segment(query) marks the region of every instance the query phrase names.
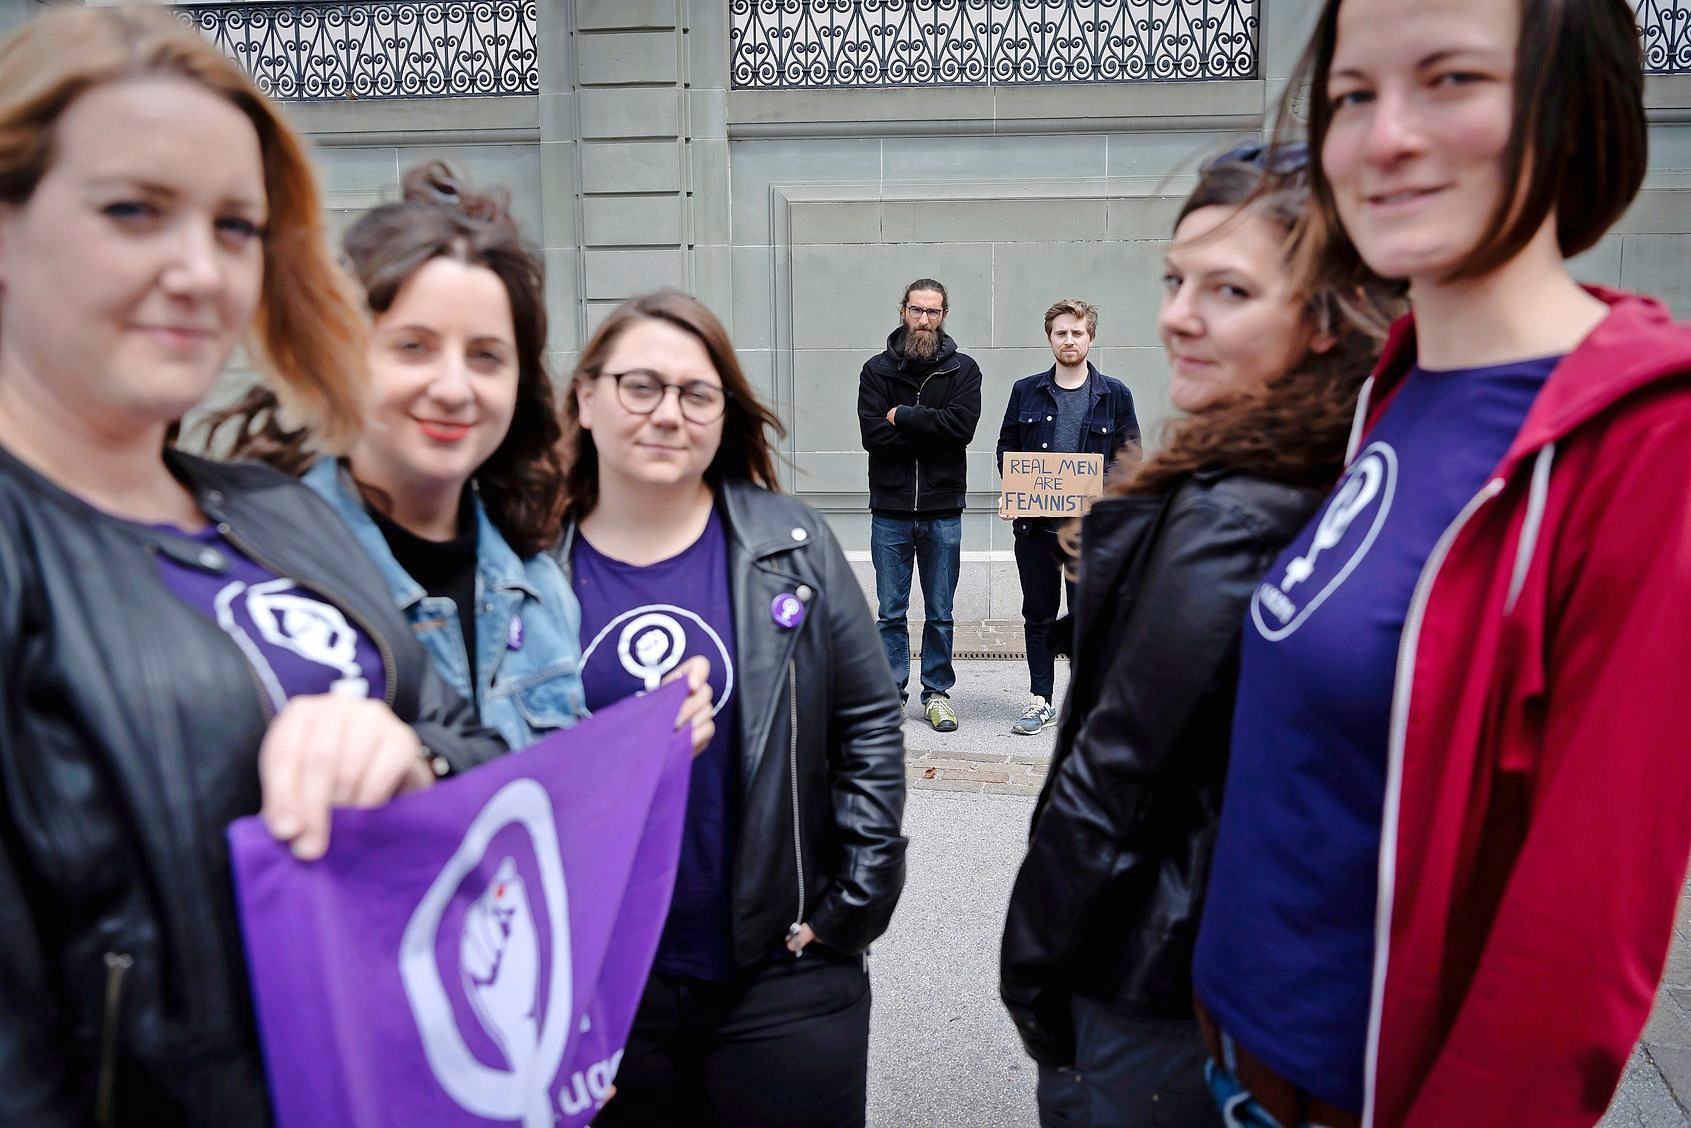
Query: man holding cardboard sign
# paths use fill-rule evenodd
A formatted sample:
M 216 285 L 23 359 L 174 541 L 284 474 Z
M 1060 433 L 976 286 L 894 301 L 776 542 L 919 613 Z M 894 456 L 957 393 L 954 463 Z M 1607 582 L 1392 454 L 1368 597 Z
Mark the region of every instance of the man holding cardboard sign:
M 1065 586 L 1072 606 L 1074 586 L 1064 580 L 1067 559 L 1057 533 L 1064 521 L 1079 517 L 1102 490 L 1107 471 L 1123 444 L 1140 440 L 1131 394 L 1121 381 L 1101 374 L 1087 359 L 1096 334 L 1097 308 L 1077 299 L 1063 299 L 1046 311 L 1043 325 L 1055 359 L 1054 367 L 1018 380 L 1010 395 L 996 449 L 1003 486 L 999 510 L 1001 518 L 1014 521 L 1014 547 L 1023 597 L 1022 605 L 1031 701 L 1011 728 L 1016 734 L 1033 735 L 1054 724 L 1054 656 L 1051 634 Z
M 1001 462 L 1003 484 L 999 504 L 1000 516 L 1009 519 L 1023 518 L 1034 519 L 1077 517 L 1084 515 L 1093 500 L 1102 495 L 1104 460 L 1101 454 L 1056 452 L 1006 453 Z

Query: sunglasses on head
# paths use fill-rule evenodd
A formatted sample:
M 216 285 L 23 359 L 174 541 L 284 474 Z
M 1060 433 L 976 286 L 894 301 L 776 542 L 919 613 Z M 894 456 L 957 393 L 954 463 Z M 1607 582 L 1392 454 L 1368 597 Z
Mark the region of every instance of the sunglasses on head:
M 1205 172 L 1226 163 L 1241 163 L 1251 165 L 1275 175 L 1286 175 L 1301 172 L 1307 169 L 1309 164 L 1308 146 L 1303 142 L 1293 142 L 1281 145 L 1273 145 L 1258 141 L 1250 141 L 1237 146 L 1207 161 L 1204 166 Z

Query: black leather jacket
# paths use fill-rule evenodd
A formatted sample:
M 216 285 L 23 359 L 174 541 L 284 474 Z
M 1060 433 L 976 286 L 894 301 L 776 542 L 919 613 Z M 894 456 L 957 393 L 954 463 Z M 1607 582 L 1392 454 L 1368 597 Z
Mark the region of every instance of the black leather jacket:
M 731 927 L 735 961 L 744 968 L 769 956 L 794 923 L 808 922 L 828 948 L 859 954 L 886 929 L 904 883 L 906 838 L 900 833 L 906 790 L 900 703 L 871 613 L 840 547 L 822 517 L 802 501 L 730 480 L 718 491 L 726 526 L 736 649 L 738 747 L 742 802 L 732 881 Z M 804 600 L 807 613 L 795 630 L 784 629 L 771 618 L 772 602 L 785 592 Z M 570 525 L 557 551 L 567 571 L 574 530 Z
M 205 615 L 170 594 L 153 554 L 199 555 L 198 545 L 96 511 L 0 451 L 0 1025 L 0 1126 L 62 1128 L 92 1124 L 264 1126 L 270 1116 L 231 886 L 225 826 L 260 807 L 257 751 L 268 720 L 268 702 L 236 644 Z M 391 601 L 381 577 L 332 511 L 306 487 L 274 470 L 250 464 L 218 464 L 171 452 L 166 460 L 227 537 L 263 564 L 324 596 L 373 636 L 383 654 L 390 705 L 430 747 L 461 769 L 501 753 L 505 748 L 440 681 Z
M 1320 503 L 1323 494 L 1245 475 L 1203 474 L 1159 498 L 1110 498 L 1097 503 L 1083 522 L 1072 676 L 1047 781 L 1035 808 L 1028 855 L 1013 888 L 1001 949 L 1001 994 L 1032 1057 L 1058 1067 L 1075 1061 L 1070 998 L 1079 993 L 1151 1018 L 1191 1016 L 1191 956 L 1219 818 L 1236 684 L 1240 631 L 1255 584 Z

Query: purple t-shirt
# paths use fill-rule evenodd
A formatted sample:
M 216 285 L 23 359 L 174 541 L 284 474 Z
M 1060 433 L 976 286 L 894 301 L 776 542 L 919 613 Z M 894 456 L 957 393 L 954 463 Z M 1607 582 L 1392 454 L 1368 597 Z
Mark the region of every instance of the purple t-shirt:
M 672 903 L 654 965 L 662 973 L 708 980 L 725 980 L 735 972 L 729 920 L 733 863 L 739 825 L 738 740 L 734 721 L 735 643 L 725 535 L 719 514 L 714 509 L 700 538 L 677 556 L 646 566 L 629 565 L 600 553 L 578 533 L 572 547 L 572 581 L 581 609 L 581 671 L 587 706 L 592 712 L 658 686 L 663 676 L 688 658 L 702 654 L 710 661 L 716 728 L 711 743 L 693 762 L 680 858 Z
M 1360 1112 L 1372 985 L 1377 882 L 1392 702 L 1401 638 L 1415 587 L 1438 539 L 1494 472 L 1559 358 L 1545 358 L 1477 369 L 1411 372 L 1323 508 L 1267 572 L 1255 592 L 1244 629 L 1224 810 L 1195 958 L 1195 989 L 1223 1029 L 1280 1075 L 1325 1101 Z
M 339 608 L 256 563 L 234 547 L 212 526 L 196 534 L 160 525 L 158 531 L 198 545 L 197 565 L 184 562 L 168 552 L 156 553 L 164 583 L 181 600 L 205 614 L 225 632 L 242 651 L 275 712 L 294 696 L 338 692 L 380 698 L 385 695 L 385 672 L 381 656 L 372 639 L 350 622 Z

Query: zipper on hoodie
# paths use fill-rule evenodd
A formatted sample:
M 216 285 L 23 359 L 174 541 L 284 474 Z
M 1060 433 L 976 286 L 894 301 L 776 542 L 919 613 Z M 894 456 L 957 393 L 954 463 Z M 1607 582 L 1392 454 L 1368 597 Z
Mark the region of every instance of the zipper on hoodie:
M 919 505 L 920 499 L 920 461 L 916 458 L 913 462 L 913 485 L 914 489 L 912 510 L 919 515 L 920 509 Z M 916 405 L 922 405 L 922 396 L 926 383 L 933 378 L 934 373 L 930 373 L 919 384 L 916 399 Z
M 800 804 L 797 755 L 798 749 L 798 715 L 796 691 L 796 661 L 789 658 L 788 669 L 789 711 L 789 769 L 791 808 L 798 893 L 797 913 L 789 933 L 794 936 L 802 929 L 805 919 L 807 897 L 800 825 Z
M 914 490 L 912 510 L 919 515 L 920 511 L 920 462 L 917 458 L 913 463 L 913 482 Z M 922 395 L 927 382 L 937 375 L 952 375 L 959 369 L 954 368 L 940 372 L 931 372 L 919 383 L 916 399 L 916 405 L 922 405 Z
M 1506 485 L 1500 477 L 1488 481 L 1441 534 L 1419 576 L 1412 595 L 1398 649 L 1388 743 L 1388 777 L 1382 818 L 1378 873 L 1373 980 L 1366 1047 L 1363 1125 L 1368 1128 L 1373 1122 L 1377 1083 L 1378 1056 L 1386 969 L 1389 953 L 1389 933 L 1394 900 L 1397 832 L 1409 703 L 1413 680 L 1415 654 L 1431 590 L 1456 538 L 1483 505 L 1497 496 Z
M 133 957 L 127 953 L 107 952 L 104 956 L 106 977 L 96 1101 L 96 1121 L 100 1128 L 107 1128 L 112 1122 L 117 1049 L 123 991 L 126 976 L 133 964 Z

